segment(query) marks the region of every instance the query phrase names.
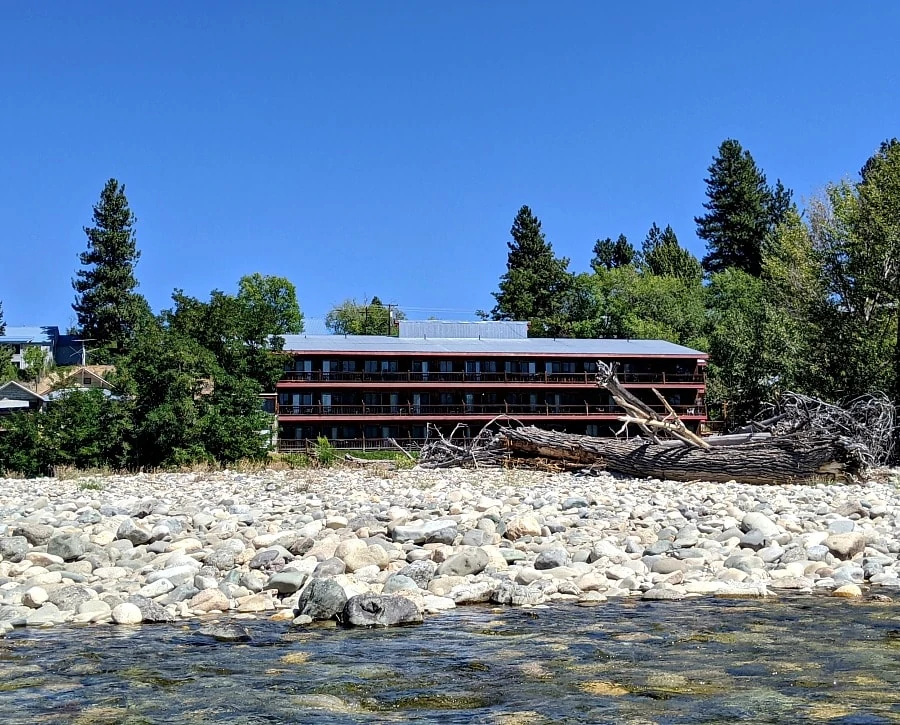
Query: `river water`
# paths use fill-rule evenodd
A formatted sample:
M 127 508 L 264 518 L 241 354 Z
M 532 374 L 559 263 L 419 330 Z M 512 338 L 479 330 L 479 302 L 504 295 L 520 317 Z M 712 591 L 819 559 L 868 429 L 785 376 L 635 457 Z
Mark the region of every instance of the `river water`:
M 106 626 L 16 630 L 0 641 L 0 722 L 9 725 L 44 723 L 112 724 L 185 723 L 492 723 L 498 725 L 535 725 L 545 723 L 784 723 L 825 722 L 857 725 L 900 722 L 900 605 L 800 597 L 775 600 L 694 600 L 678 602 L 620 601 L 590 607 L 564 606 L 530 609 L 467 607 L 429 618 L 421 626 L 373 631 L 339 629 L 330 624 L 302 629 L 264 621 L 241 621 L 252 637 L 250 642 L 220 642 L 199 633 L 200 622 L 130 628 Z

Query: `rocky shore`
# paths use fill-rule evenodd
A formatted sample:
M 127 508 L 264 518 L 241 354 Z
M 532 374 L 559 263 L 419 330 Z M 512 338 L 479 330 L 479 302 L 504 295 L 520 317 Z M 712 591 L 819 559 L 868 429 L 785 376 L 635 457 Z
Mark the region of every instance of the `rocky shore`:
M 67 622 L 134 624 L 227 614 L 232 621 L 255 616 L 304 624 L 324 618 L 361 626 L 408 623 L 456 606 L 483 602 L 531 606 L 562 600 L 598 604 L 615 597 L 672 600 L 705 595 L 763 597 L 789 591 L 887 599 L 900 584 L 900 504 L 895 483 L 755 487 L 738 484 L 691 483 L 499 470 L 406 471 L 383 473 L 337 469 L 246 474 L 230 472 L 95 477 L 61 481 L 0 479 L 0 634 L 16 626 L 50 626 Z M 240 637 L 240 626 L 210 628 L 212 637 Z

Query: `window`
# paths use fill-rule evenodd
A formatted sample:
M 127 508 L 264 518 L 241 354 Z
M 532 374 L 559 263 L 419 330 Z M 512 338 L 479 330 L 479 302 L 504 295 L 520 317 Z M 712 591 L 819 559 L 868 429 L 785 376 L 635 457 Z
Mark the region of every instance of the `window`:
M 444 373 L 453 371 L 453 362 L 450 360 L 443 360 L 439 362 L 439 370 Z
M 396 360 L 382 360 L 380 364 L 382 374 L 383 373 L 396 373 L 398 369 L 398 364 Z
M 364 371 L 367 373 L 377 373 L 379 368 L 379 364 L 377 360 L 366 360 L 364 364 Z
M 482 371 L 488 373 L 496 373 L 497 369 L 497 364 L 495 360 L 488 360 L 481 363 Z
M 357 370 L 356 361 L 354 360 L 344 360 L 341 364 L 341 370 L 344 372 L 354 372 Z
M 452 405 L 454 402 L 454 397 L 453 393 L 440 393 L 440 405 Z
M 92 378 L 86 375 L 83 379 L 83 386 L 88 387 L 92 386 Z
M 588 424 L 586 427 L 586 435 L 591 436 L 595 436 L 593 437 L 599 436 L 599 426 L 596 424 Z

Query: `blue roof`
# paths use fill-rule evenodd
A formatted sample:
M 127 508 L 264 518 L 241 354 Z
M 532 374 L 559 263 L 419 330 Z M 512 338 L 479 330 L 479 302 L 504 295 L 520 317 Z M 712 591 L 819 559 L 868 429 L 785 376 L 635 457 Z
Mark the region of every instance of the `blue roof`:
M 414 353 L 477 354 L 546 355 L 599 357 L 607 356 L 624 357 L 666 356 L 689 357 L 706 357 L 705 353 L 684 346 L 661 340 L 612 339 L 570 339 L 536 338 L 514 339 L 440 338 L 405 338 L 382 336 L 304 335 L 284 335 L 284 350 L 289 352 L 316 353 Z
M 0 336 L 0 344 L 25 343 L 51 345 L 59 335 L 59 328 L 56 326 L 11 326 L 7 325 L 5 329 L 5 334 Z

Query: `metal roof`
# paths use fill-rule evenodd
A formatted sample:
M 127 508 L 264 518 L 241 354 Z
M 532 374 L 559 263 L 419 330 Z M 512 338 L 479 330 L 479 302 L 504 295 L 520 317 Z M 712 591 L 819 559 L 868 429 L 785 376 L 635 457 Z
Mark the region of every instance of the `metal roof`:
M 528 321 L 456 321 L 434 320 L 400 320 L 399 325 L 399 338 L 460 338 L 523 339 L 528 337 Z
M 4 334 L 0 336 L 0 344 L 26 343 L 46 345 L 51 345 L 59 335 L 59 329 L 55 326 L 11 326 L 7 325 Z
M 532 338 L 522 339 L 432 338 L 403 338 L 382 336 L 298 335 L 285 335 L 284 340 L 284 351 L 291 352 L 378 353 L 411 353 L 553 355 L 596 357 L 611 356 L 622 357 L 633 356 L 637 357 L 650 356 L 707 357 L 706 353 L 666 341 L 658 340 Z

